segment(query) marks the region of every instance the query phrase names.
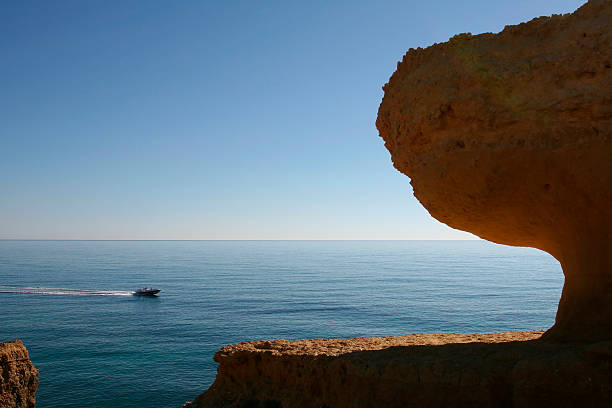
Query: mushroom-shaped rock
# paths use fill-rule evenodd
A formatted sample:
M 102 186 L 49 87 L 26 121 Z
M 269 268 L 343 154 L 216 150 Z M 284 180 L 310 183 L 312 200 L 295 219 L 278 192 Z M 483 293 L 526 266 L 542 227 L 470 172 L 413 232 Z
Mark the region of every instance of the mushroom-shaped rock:
M 534 247 L 548 252 L 560 261 L 566 277 L 555 324 L 544 336 L 555 340 L 592 340 L 612 338 L 612 0 L 592 0 L 571 14 L 537 18 L 527 23 L 507 27 L 499 34 L 457 35 L 447 42 L 422 49 L 409 50 L 384 88 L 384 97 L 378 112 L 377 127 L 397 169 L 409 176 L 416 196 L 432 216 L 454 228 L 470 232 L 495 243 Z

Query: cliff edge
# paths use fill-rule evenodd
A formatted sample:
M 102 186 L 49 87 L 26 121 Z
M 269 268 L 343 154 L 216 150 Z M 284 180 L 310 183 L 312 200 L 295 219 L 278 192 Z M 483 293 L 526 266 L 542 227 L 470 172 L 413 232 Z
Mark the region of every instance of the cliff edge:
M 36 392 L 38 385 L 38 371 L 29 359 L 29 355 L 27 350 L 20 340 L 8 342 L 0 342 L 0 408 L 32 408 L 36 406 Z
M 376 124 L 397 169 L 410 177 L 415 195 L 433 217 L 451 226 L 501 244 L 539 248 L 552 254 L 561 264 L 566 279 L 554 326 L 541 336 L 541 331 L 475 335 L 438 334 L 349 340 L 257 341 L 224 347 L 214 355 L 220 367 L 214 384 L 187 407 L 315 408 L 372 407 L 509 407 L 574 406 L 607 407 L 612 405 L 612 158 L 612 0 L 591 0 L 571 14 L 536 18 L 530 22 L 508 27 L 498 34 L 459 34 L 447 42 L 422 49 L 409 50 L 386 85 Z
M 537 248 L 546 251 L 560 261 L 566 279 L 555 323 L 545 336 L 557 340 L 604 340 L 612 337 L 612 0 L 591 0 L 571 14 L 537 18 L 527 23 L 507 27 L 499 34 L 460 34 L 443 43 L 408 51 L 384 88 L 384 96 L 378 112 L 377 127 L 397 169 L 410 177 L 415 195 L 432 216 L 452 227 L 470 232 L 496 243 Z
M 612 397 L 612 341 L 587 344 L 554 344 L 537 340 L 543 332 L 511 332 L 487 334 L 426 334 L 395 337 L 288 341 L 284 340 L 248 342 L 224 347 L 216 353 L 214 358 L 219 364 L 217 379 L 211 387 L 185 408 L 264 408 L 447 407 L 537 407 L 548 406 L 571 407 L 577 406 L 608 407 Z

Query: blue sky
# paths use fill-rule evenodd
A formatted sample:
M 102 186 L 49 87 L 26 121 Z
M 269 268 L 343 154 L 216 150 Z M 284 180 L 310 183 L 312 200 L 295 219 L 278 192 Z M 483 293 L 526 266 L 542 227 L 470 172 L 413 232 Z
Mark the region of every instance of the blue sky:
M 412 195 L 409 179 L 395 170 L 374 125 L 382 88 L 407 49 L 443 41 L 460 32 L 498 32 L 507 24 L 515 24 L 537 16 L 571 12 L 584 2 L 567 0 L 491 1 L 142 1 L 77 1 L 2 1 L 0 9 L 0 239 L 470 239 L 474 236 L 453 230 L 431 218 Z

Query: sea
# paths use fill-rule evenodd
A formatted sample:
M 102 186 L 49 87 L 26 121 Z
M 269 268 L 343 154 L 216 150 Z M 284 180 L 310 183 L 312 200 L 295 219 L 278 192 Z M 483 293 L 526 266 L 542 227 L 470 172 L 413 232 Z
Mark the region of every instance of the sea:
M 269 339 L 344 338 L 442 332 L 471 333 L 545 329 L 552 326 L 563 283 L 562 269 L 553 257 L 535 249 L 504 246 L 476 240 L 472 241 L 5 241 L 0 241 L 0 341 L 21 339 L 29 350 L 30 358 L 40 371 L 37 404 L 39 408 L 72 407 L 178 407 L 205 391 L 214 381 L 217 368 L 212 355 L 222 346 L 243 341 Z M 134 297 L 133 290 L 147 285 L 162 289 L 158 297 Z

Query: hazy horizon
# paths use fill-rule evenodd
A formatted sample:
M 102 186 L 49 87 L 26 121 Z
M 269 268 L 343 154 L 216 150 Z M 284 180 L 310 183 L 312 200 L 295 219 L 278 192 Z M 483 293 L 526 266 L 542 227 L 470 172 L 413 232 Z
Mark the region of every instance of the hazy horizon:
M 483 239 L 476 237 L 472 238 L 468 237 L 467 238 L 449 239 L 369 239 L 65 239 L 51 238 L 47 239 L 27 238 L 2 238 L 0 241 L 238 241 L 236 242 L 245 241 L 480 241 Z

